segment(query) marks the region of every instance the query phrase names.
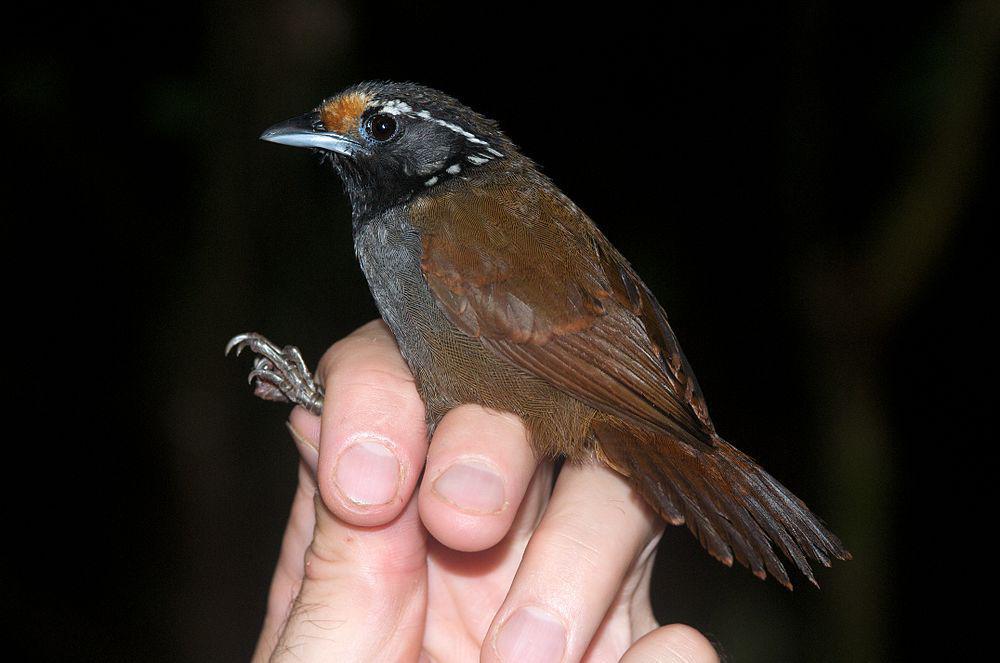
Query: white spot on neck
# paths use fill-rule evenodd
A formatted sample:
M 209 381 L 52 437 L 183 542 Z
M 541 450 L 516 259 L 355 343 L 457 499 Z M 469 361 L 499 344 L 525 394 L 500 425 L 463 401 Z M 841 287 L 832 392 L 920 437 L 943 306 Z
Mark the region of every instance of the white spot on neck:
M 461 166 L 457 163 L 450 166 L 446 169 L 446 172 L 452 175 L 458 174 L 461 170 Z
M 418 175 L 428 175 L 440 171 L 444 164 L 444 161 L 439 160 L 427 164 L 420 168 Z
M 426 186 L 432 186 L 437 183 L 439 178 L 435 176 L 424 182 L 425 187 Z

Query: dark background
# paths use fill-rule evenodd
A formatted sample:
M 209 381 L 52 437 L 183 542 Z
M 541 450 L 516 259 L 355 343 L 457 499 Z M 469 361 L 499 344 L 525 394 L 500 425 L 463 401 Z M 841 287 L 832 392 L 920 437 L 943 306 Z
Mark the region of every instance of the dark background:
M 296 457 L 283 425 L 286 408 L 255 401 L 244 381 L 249 362 L 223 358 L 222 347 L 232 334 L 251 329 L 299 346 L 312 363 L 330 343 L 376 315 L 351 251 L 348 209 L 335 176 L 307 153 L 256 141 L 260 130 L 363 78 L 410 79 L 441 88 L 494 118 L 605 231 L 660 296 L 699 376 L 719 429 L 809 503 L 849 545 L 856 559 L 821 572 L 822 591 L 804 585 L 792 593 L 710 560 L 684 529 L 671 528 L 663 540 L 654 583 L 654 603 L 661 620 L 690 622 L 714 638 L 733 661 L 875 661 L 946 652 L 949 660 L 964 658 L 968 623 L 951 624 L 972 602 L 949 595 L 952 586 L 978 592 L 976 569 L 991 552 L 982 534 L 959 521 L 979 501 L 972 476 L 989 433 L 974 422 L 988 397 L 973 381 L 983 368 L 994 253 L 986 232 L 999 219 L 996 98 L 1000 2 L 876 5 L 851 10 L 836 2 L 748 3 L 746 7 L 516 4 L 430 6 L 414 3 L 281 0 L 273 2 L 184 2 L 5 10 L 4 40 L 6 309 L 9 446 L 3 592 L 17 616 L 6 648 L 40 660 L 243 660 L 252 651 L 295 477 Z

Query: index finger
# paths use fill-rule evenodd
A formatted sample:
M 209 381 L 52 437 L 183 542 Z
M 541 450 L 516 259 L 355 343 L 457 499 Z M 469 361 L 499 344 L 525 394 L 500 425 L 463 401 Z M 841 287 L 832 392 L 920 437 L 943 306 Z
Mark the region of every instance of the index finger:
M 428 444 L 423 406 L 412 377 L 389 330 L 380 319 L 365 325 L 330 348 L 321 360 L 317 373 L 325 387 L 325 403 L 322 417 L 316 482 L 324 503 L 338 517 L 353 525 L 372 526 L 384 524 L 396 518 L 409 500 L 424 464 Z

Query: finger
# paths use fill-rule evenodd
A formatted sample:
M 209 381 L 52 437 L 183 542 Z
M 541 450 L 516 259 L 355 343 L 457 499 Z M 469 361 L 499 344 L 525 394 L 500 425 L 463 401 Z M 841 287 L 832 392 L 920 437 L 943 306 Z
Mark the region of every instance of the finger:
M 689 626 L 681 624 L 672 624 L 651 632 L 633 644 L 621 660 L 622 663 L 718 663 L 719 658 L 711 643 L 698 631 Z
M 321 427 L 321 419 L 305 410 L 305 409 L 297 405 L 291 412 L 287 425 L 290 434 L 303 462 L 309 470 L 309 474 L 314 484 L 318 463 Z
M 660 539 L 661 527 L 632 565 L 617 594 L 593 636 L 582 660 L 586 663 L 593 663 L 619 660 L 631 645 L 643 636 L 659 627 L 652 610 L 650 599 L 650 582 L 656 549 Z
M 632 571 L 629 579 L 624 586 L 620 599 L 627 611 L 628 621 L 631 631 L 629 640 L 635 641 L 644 635 L 659 627 L 652 608 L 650 588 L 658 545 L 662 536 L 664 526 L 661 522 L 659 532 L 640 555 L 636 565 Z
M 333 513 L 349 523 L 370 526 L 384 524 L 397 517 L 409 499 L 424 463 L 427 445 L 423 406 L 411 376 L 392 337 L 380 320 L 364 326 L 336 344 L 324 355 L 317 373 L 324 378 L 325 396 L 317 472 L 317 483 L 324 502 Z
M 483 648 L 482 662 L 530 663 L 548 661 L 580 661 L 609 608 L 618 596 L 624 579 L 642 551 L 661 529 L 660 521 L 635 493 L 623 477 L 603 466 L 588 464 L 565 466 L 558 480 L 549 505 L 527 548 L 510 590 L 491 627 Z
M 300 589 L 303 575 L 305 552 L 312 537 L 315 518 L 313 499 L 317 489 L 314 480 L 318 452 L 320 419 L 301 408 L 294 408 L 290 417 L 289 429 L 301 456 L 298 472 L 298 485 L 294 496 L 288 523 L 284 533 L 278 561 L 269 591 L 266 615 L 254 658 L 267 657 L 273 651 L 282 627 L 285 623 L 294 600 Z
M 299 467 L 299 484 L 294 497 L 288 524 L 284 534 L 278 561 L 269 591 L 265 620 L 255 649 L 254 660 L 266 660 L 274 650 L 281 631 L 285 624 L 295 599 L 301 588 L 304 564 L 304 553 L 311 537 L 315 516 L 313 500 L 316 490 L 307 467 L 302 462 Z
M 432 661 L 476 661 L 494 616 L 502 604 L 516 572 L 531 533 L 536 527 L 551 493 L 553 481 L 553 463 L 547 462 L 540 465 L 531 480 L 520 507 L 508 534 L 502 541 L 488 550 L 475 554 L 455 551 L 429 536 L 428 543 L 428 588 L 430 609 L 425 627 L 424 648 Z
M 272 661 L 321 661 L 416 660 L 420 652 L 426 605 L 426 534 L 420 523 L 416 502 L 412 500 L 400 515 L 388 524 L 375 527 L 359 527 L 339 520 L 317 495 L 314 501 L 316 531 L 305 554 L 302 584 L 271 657 Z
M 471 552 L 490 548 L 503 538 L 510 528 L 537 465 L 522 422 L 515 415 L 488 410 L 476 405 L 464 405 L 449 412 L 436 428 L 427 458 L 427 466 L 419 495 L 421 519 L 429 531 L 438 541 L 455 550 Z

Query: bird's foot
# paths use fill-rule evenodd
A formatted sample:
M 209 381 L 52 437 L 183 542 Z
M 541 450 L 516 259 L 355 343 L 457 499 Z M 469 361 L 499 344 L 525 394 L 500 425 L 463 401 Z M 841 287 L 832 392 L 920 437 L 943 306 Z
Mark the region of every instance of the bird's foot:
M 280 348 L 262 335 L 255 333 L 244 333 L 233 337 L 226 346 L 226 356 L 235 348 L 237 357 L 245 347 L 258 355 L 254 362 L 254 369 L 249 373 L 248 381 L 253 384 L 255 395 L 265 400 L 296 403 L 316 415 L 322 414 L 324 395 L 322 387 L 315 382 L 298 349 L 292 346 Z

